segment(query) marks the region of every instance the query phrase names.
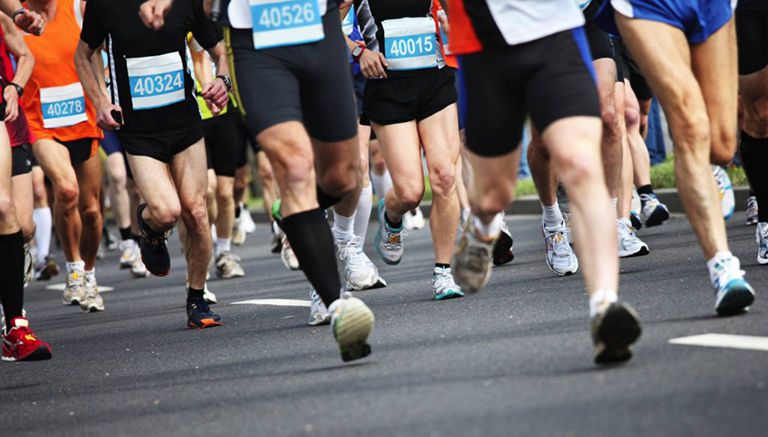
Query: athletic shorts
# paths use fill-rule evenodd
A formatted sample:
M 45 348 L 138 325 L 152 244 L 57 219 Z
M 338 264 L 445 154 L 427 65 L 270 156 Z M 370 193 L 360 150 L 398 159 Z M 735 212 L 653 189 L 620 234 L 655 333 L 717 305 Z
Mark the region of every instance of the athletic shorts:
M 208 169 L 213 169 L 217 176 L 225 176 L 234 177 L 236 169 L 246 164 L 246 157 L 249 134 L 235 109 L 230 107 L 227 113 L 204 121 L 205 139 L 208 164 Z
M 593 60 L 608 58 L 614 59 L 611 41 L 609 34 L 599 26 L 595 20 L 595 17 L 600 6 L 600 2 L 594 1 L 583 11 L 585 18 L 585 23 L 584 28 Z
M 32 171 L 32 162 L 33 156 L 30 144 L 23 144 L 12 148 L 12 176 L 17 176 L 27 174 Z
M 251 29 L 229 29 L 229 42 L 233 55 L 235 85 L 239 95 L 248 129 L 256 136 L 266 129 L 284 122 L 295 121 L 302 122 L 311 137 L 322 142 L 336 142 L 352 139 L 357 133 L 357 117 L 349 68 L 348 51 L 342 34 L 339 13 L 334 9 L 324 15 L 323 20 L 325 39 L 315 43 L 255 50 L 253 46 L 253 35 Z
M 654 21 L 668 24 L 683 31 L 689 43 L 696 44 L 704 42 L 730 20 L 733 14 L 732 5 L 732 0 L 611 0 L 605 2 L 598 13 L 597 20 L 601 27 L 613 34 L 619 34 L 614 18 L 614 10 L 624 16 L 629 18 Z
M 460 107 L 461 105 L 461 101 L 459 100 L 461 97 L 460 85 L 461 87 L 459 76 L 457 72 L 459 70 L 451 68 L 453 69 L 454 75 L 454 86 L 456 90 L 457 96 L 457 103 Z M 465 126 L 464 125 L 464 121 L 460 116 L 459 118 L 459 128 L 460 130 L 464 130 Z M 447 67 L 450 68 L 452 67 Z
M 457 94 L 455 86 L 455 75 L 453 70 L 449 68 L 441 68 L 427 74 L 368 81 L 365 91 L 364 104 L 364 112 L 371 121 L 380 125 L 387 125 L 412 121 L 420 121 L 440 111 L 450 105 L 457 102 Z
M 768 65 L 768 0 L 740 0 L 736 12 L 736 27 L 738 43 L 739 67 L 739 75 L 746 75 L 760 71 Z
M 527 114 L 531 117 L 536 128 L 543 132 L 551 123 L 564 118 L 579 116 L 600 117 L 600 105 L 596 89 L 595 78 L 585 34 L 582 28 L 557 33 L 541 39 L 519 45 L 485 51 L 460 57 L 461 98 L 460 116 L 465 119 L 467 147 L 475 154 L 490 157 L 508 154 L 517 148 L 521 140 L 523 127 Z
M 196 143 L 204 137 L 204 132 L 202 122 L 185 130 L 163 135 L 145 136 L 122 132 L 118 131 L 118 137 L 127 154 L 138 156 L 144 156 L 152 158 L 165 163 L 169 163 L 175 155 L 185 150 Z
M 104 137 L 101 143 L 101 147 L 104 151 L 107 156 L 108 156 L 114 153 L 122 153 L 123 148 L 115 132 L 110 130 L 104 130 Z
M 641 72 L 638 66 L 624 45 L 621 39 L 617 38 L 611 38 L 612 45 L 619 70 L 619 74 L 622 78 L 621 81 L 625 78 L 629 80 L 631 86 L 635 94 L 639 101 L 645 101 L 653 98 L 653 94 L 645 78 Z
M 351 67 L 350 70 L 351 70 L 355 100 L 358 118 L 362 116 L 364 111 L 363 108 L 363 104 L 364 94 L 366 86 L 366 80 L 360 71 L 355 72 L 355 68 Z
M 73 166 L 76 166 L 95 156 L 98 152 L 99 140 L 92 138 L 86 138 L 69 141 L 63 141 L 54 138 L 55 141 L 65 146 L 68 150 L 70 157 L 70 161 Z

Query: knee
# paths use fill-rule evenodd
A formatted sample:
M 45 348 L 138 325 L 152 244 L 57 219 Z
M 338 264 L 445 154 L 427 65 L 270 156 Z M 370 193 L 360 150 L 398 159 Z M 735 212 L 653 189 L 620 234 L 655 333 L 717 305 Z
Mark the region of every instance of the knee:
M 8 194 L 0 194 L 0 223 L 5 224 L 16 220 L 15 208 L 10 195 Z
M 455 192 L 456 167 L 448 163 L 444 165 L 438 165 L 430 169 L 430 181 L 432 192 L 438 196 L 452 196 Z
M 65 181 L 57 185 L 54 190 L 56 201 L 67 209 L 75 208 L 77 205 L 80 193 L 77 183 Z
M 679 124 L 678 132 L 675 136 L 675 152 L 686 157 L 698 156 L 702 158 L 706 156 L 706 151 L 710 149 L 710 139 L 709 118 L 705 113 L 695 114 L 689 113 L 684 115 L 684 119 Z
M 234 189 L 232 185 L 218 184 L 216 188 L 216 198 L 217 204 L 221 206 L 225 204 L 232 203 L 234 194 Z
M 711 134 L 712 140 L 712 145 L 710 153 L 710 159 L 713 164 L 720 165 L 727 165 L 731 163 L 736 152 L 737 144 L 736 133 L 734 129 L 727 129 L 721 128 L 716 130 Z
M 151 212 L 153 224 L 164 230 L 173 228 L 176 224 L 181 213 L 180 208 L 177 204 L 160 204 L 160 205 L 151 205 Z
M 424 186 L 417 184 L 411 184 L 413 185 L 397 186 L 394 187 L 394 192 L 400 202 L 404 205 L 406 210 L 412 210 L 419 206 L 424 194 Z
M 628 132 L 632 132 L 634 130 L 639 129 L 641 120 L 639 111 L 635 108 L 631 108 L 627 107 L 625 111 L 625 122 Z
M 193 231 L 200 232 L 204 230 L 209 226 L 208 221 L 208 211 L 204 202 L 200 201 L 196 202 L 192 202 L 190 205 L 183 207 L 182 215 L 184 223 L 189 231 Z
M 319 184 L 324 191 L 338 197 L 344 197 L 360 187 L 361 183 L 361 173 L 358 165 L 345 165 L 325 172 L 325 174 L 319 176 Z
M 602 163 L 599 155 L 585 152 L 581 152 L 569 153 L 564 156 L 557 156 L 559 173 L 558 176 L 566 186 L 570 188 L 592 183 L 598 182 L 598 179 L 602 179 Z
M 100 225 L 101 218 L 101 214 L 99 202 L 91 202 L 80 209 L 80 216 L 82 221 L 84 225 L 88 225 L 92 226 L 96 224 L 96 225 Z
M 615 108 L 613 105 L 605 105 L 601 110 L 601 118 L 603 125 L 604 131 L 604 135 L 609 138 L 618 138 L 620 134 L 619 118 Z

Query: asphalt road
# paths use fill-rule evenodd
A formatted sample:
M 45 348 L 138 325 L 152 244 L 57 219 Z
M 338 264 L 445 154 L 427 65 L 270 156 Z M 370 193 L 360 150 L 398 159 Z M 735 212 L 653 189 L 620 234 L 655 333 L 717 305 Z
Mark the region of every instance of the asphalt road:
M 104 294 L 107 312 L 83 315 L 78 308 L 61 306 L 60 291 L 45 289 L 53 283 L 34 283 L 27 291 L 26 306 L 36 332 L 53 346 L 54 359 L 42 363 L 0 363 L 0 436 L 310 435 L 537 435 L 768 436 L 768 352 L 669 344 L 671 338 L 710 333 L 768 336 L 768 268 L 755 264 L 754 228 L 744 226 L 742 213 L 729 222 L 730 241 L 760 296 L 748 315 L 718 319 L 713 312 L 714 298 L 702 258 L 686 221 L 680 217 L 640 235 L 652 246 L 650 256 L 622 261 L 622 296 L 639 311 L 645 326 L 633 360 L 627 365 L 603 370 L 593 365 L 586 300 L 581 275 L 557 279 L 544 263 L 537 217 L 511 218 L 516 258 L 511 265 L 496 269 L 490 285 L 477 295 L 439 303 L 431 300 L 430 279 L 432 258 L 428 230 L 411 232 L 406 239 L 406 254 L 400 266 L 390 267 L 376 261 L 390 287 L 358 294 L 373 308 L 378 321 L 371 339 L 373 353 L 367 360 L 342 364 L 329 328 L 306 326 L 307 307 L 236 305 L 230 303 L 253 299 L 307 299 L 308 285 L 300 273 L 286 271 L 277 256 L 268 254 L 268 228 L 260 226 L 240 252 L 248 277 L 229 281 L 211 280 L 210 289 L 218 294 L 224 327 L 199 331 L 185 329 L 183 262 L 175 241 L 171 277 L 136 280 L 117 268 L 117 254 L 112 252 L 96 271 L 101 285 L 116 288 Z

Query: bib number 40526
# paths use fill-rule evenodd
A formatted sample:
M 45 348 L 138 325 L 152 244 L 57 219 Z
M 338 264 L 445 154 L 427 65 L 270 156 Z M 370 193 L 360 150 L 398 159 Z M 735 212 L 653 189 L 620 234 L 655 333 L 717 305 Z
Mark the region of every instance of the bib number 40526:
M 297 45 L 315 42 L 325 39 L 322 21 L 322 17 L 326 7 L 326 0 L 249 0 L 250 9 L 253 25 L 253 40 L 255 49 L 264 49 L 285 46 Z
M 285 4 L 270 8 L 264 8 L 261 12 L 258 21 L 259 26 L 264 29 L 279 29 L 297 26 L 309 25 L 316 21 L 317 11 L 312 3 L 306 3 L 302 4 Z

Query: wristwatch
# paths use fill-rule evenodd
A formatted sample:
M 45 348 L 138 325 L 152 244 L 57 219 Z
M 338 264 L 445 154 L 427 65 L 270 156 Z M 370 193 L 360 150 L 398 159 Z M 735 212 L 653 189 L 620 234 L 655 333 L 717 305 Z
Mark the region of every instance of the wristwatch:
M 363 44 L 359 43 L 352 49 L 351 54 L 355 62 L 359 62 L 360 57 L 365 50 L 366 50 L 366 46 Z
M 25 14 L 25 13 L 29 11 L 26 8 L 22 7 L 17 10 L 11 15 L 12 20 L 15 22 L 17 16 Z
M 11 86 L 15 88 L 17 92 L 18 97 L 22 97 L 22 96 L 24 92 L 24 88 L 17 84 L 13 82 L 9 82 L 5 87 Z
M 228 91 L 232 91 L 233 87 L 232 81 L 230 77 L 225 75 L 219 75 L 215 78 L 221 79 L 224 83 Z

